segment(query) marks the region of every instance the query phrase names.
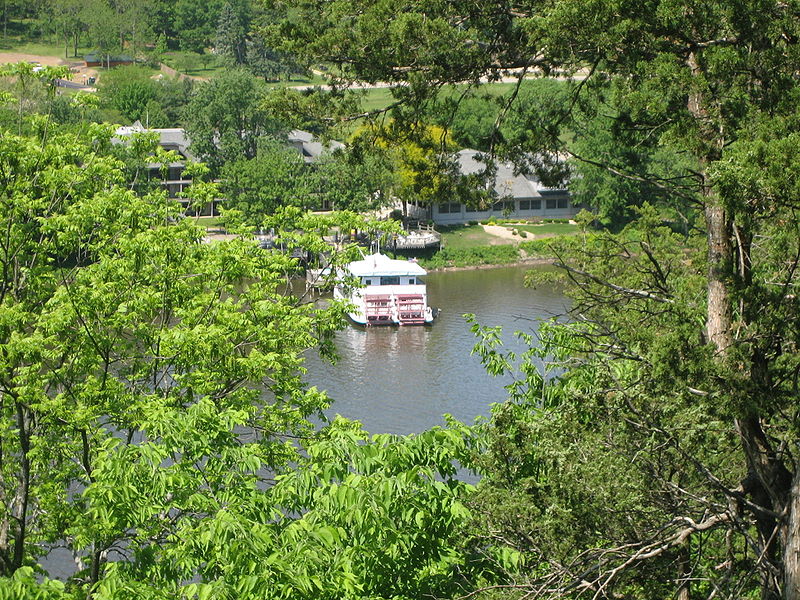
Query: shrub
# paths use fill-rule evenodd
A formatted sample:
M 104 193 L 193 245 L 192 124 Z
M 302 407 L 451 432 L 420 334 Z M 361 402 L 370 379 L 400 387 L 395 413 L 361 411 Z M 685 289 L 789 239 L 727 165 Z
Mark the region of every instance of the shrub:
M 481 246 L 464 249 L 457 249 L 445 248 L 434 254 L 431 258 L 421 261 L 426 268 L 441 268 L 451 266 L 466 266 L 489 265 L 495 264 L 499 265 L 514 262 L 519 259 L 519 252 L 515 246 L 509 245 L 501 246 Z

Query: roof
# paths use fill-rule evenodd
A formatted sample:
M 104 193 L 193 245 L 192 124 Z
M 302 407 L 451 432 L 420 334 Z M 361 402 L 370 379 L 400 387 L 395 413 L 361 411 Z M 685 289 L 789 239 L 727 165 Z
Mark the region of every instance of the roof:
M 381 276 L 395 276 L 408 275 L 421 276 L 427 273 L 420 265 L 413 261 L 392 259 L 380 253 L 376 253 L 371 255 L 366 256 L 363 260 L 351 262 L 347 267 L 352 275 L 359 277 L 374 275 Z
M 566 193 L 566 190 L 548 187 L 541 183 L 535 176 L 516 173 L 511 163 L 495 161 L 496 171 L 494 189 L 499 197 L 510 196 L 516 198 L 526 198 L 537 197 L 550 193 Z M 463 149 L 456 156 L 460 171 L 464 175 L 484 173 L 488 163 L 482 160 L 484 153 L 471 149 Z
M 194 160 L 194 156 L 189 149 L 190 141 L 184 129 L 180 128 L 145 128 L 138 119 L 132 125 L 119 127 L 115 132 L 116 138 L 121 142 L 119 139 L 133 134 L 149 132 L 158 134 L 159 138 L 159 145 L 169 150 L 175 150 L 189 160 Z
M 133 58 L 129 55 L 123 54 L 107 54 L 99 52 L 92 52 L 84 55 L 84 62 L 96 62 L 108 60 L 112 62 L 133 62 Z
M 325 143 L 320 142 L 312 133 L 300 130 L 291 130 L 287 136 L 288 142 L 300 152 L 303 157 L 305 162 L 312 162 L 324 154 L 346 147 L 342 143 L 335 140 L 330 140 Z
M 175 150 L 188 159 L 196 160 L 190 149 L 191 141 L 183 128 L 147 128 L 138 120 L 131 125 L 118 127 L 115 133 L 115 143 L 122 143 L 121 138 L 138 133 L 152 132 L 159 134 L 159 145 L 170 150 Z M 306 162 L 313 162 L 322 155 L 346 147 L 340 142 L 331 139 L 325 143 L 320 142 L 312 133 L 300 130 L 293 130 L 287 136 L 288 143 L 299 151 Z

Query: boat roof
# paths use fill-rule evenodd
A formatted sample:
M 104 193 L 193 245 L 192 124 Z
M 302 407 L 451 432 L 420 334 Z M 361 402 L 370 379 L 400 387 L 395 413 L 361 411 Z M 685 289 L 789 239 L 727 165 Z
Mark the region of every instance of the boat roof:
M 380 253 L 377 253 L 367 256 L 362 260 L 351 262 L 347 267 L 352 275 L 359 277 L 374 275 L 383 276 L 416 275 L 424 275 L 428 272 L 417 263 L 409 260 L 400 260 L 392 259 Z

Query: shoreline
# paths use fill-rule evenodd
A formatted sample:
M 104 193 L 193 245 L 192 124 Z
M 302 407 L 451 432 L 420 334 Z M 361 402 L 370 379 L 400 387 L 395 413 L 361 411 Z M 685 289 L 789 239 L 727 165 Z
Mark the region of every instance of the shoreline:
M 522 258 L 513 262 L 497 264 L 483 264 L 459 266 L 452 266 L 427 269 L 428 273 L 443 272 L 449 272 L 469 270 L 476 270 L 507 267 L 514 267 L 527 265 L 532 266 L 544 266 L 553 265 L 556 260 L 554 257 L 531 257 L 529 258 Z

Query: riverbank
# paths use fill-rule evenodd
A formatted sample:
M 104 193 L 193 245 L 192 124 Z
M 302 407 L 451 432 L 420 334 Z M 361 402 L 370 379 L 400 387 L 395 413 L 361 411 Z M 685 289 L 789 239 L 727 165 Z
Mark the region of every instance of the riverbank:
M 540 234 L 532 234 L 531 230 L 546 230 L 547 225 L 518 225 L 514 227 L 495 225 L 484 225 L 476 224 L 449 231 L 442 236 L 449 236 L 443 248 L 427 252 L 416 257 L 418 261 L 428 272 L 439 272 L 483 269 L 511 266 L 543 266 L 552 264 L 556 258 L 550 246 L 553 241 L 576 235 L 571 232 L 562 234 L 549 232 Z M 207 232 L 204 238 L 207 242 L 226 240 L 237 236 L 225 233 L 216 226 L 207 228 Z M 522 238 L 520 231 L 524 231 Z
M 419 259 L 420 264 L 429 271 L 439 271 L 457 269 L 489 268 L 498 266 L 550 264 L 554 259 L 554 254 L 551 248 L 553 241 L 564 237 L 557 235 L 548 235 L 535 239 L 522 241 L 512 238 L 506 233 L 502 231 L 503 235 L 482 244 L 473 243 L 459 247 L 447 246 Z
M 453 266 L 448 266 L 425 268 L 429 273 L 440 272 L 452 272 L 474 270 L 491 269 L 501 267 L 514 267 L 529 266 L 533 267 L 540 266 L 549 266 L 554 264 L 556 260 L 555 257 L 529 257 L 525 258 L 521 258 L 515 262 L 495 264 L 496 263 L 486 263 L 469 265 Z

